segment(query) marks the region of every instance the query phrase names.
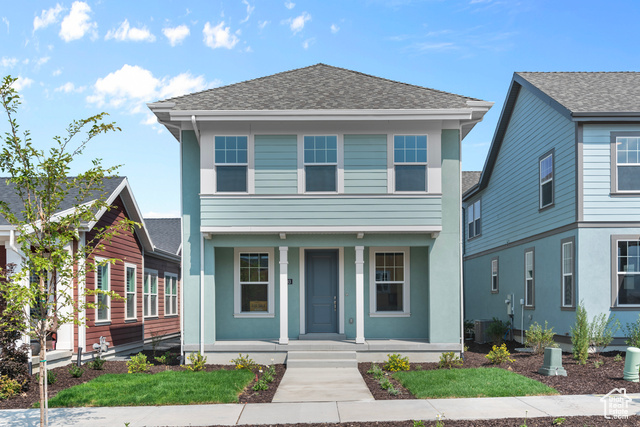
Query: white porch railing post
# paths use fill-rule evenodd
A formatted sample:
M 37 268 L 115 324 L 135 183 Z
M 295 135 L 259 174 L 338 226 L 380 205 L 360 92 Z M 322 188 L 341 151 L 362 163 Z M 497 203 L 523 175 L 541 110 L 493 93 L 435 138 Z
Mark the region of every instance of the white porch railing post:
M 364 330 L 364 254 L 363 256 L 364 246 L 355 246 L 356 254 L 355 260 L 356 274 L 356 343 L 361 344 L 365 343 Z
M 288 344 L 289 341 L 288 336 L 288 247 L 281 246 L 279 247 L 280 255 L 279 259 L 280 271 L 280 278 L 279 282 L 280 286 L 280 333 L 279 344 Z

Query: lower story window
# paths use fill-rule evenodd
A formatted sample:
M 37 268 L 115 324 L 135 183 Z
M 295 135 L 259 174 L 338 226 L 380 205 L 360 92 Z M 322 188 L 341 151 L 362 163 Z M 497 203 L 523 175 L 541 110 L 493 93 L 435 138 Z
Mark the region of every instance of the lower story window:
M 372 285 L 370 290 L 371 294 L 371 314 L 392 315 L 409 314 L 409 279 L 408 275 L 409 269 L 408 255 L 409 253 L 407 248 L 376 249 L 371 249 Z
M 262 315 L 273 316 L 274 310 L 274 252 L 272 248 L 260 250 L 256 249 L 252 250 L 240 250 L 236 249 L 234 274 L 235 278 L 235 307 L 234 311 L 236 316 L 258 316 Z
M 145 277 L 143 289 L 144 293 L 143 300 L 143 312 L 145 317 L 154 317 L 158 315 L 158 276 L 156 271 L 145 271 Z
M 96 289 L 107 292 L 110 291 L 110 264 L 107 263 L 96 266 Z M 96 300 L 97 306 L 96 321 L 110 321 L 110 299 L 108 294 L 100 293 L 96 295 L 97 302 Z M 104 260 L 96 258 L 96 261 L 104 261 Z
M 534 250 L 527 250 L 525 253 L 525 307 L 534 307 L 535 289 L 534 257 Z
M 177 315 L 177 276 L 173 275 L 165 274 L 165 315 Z
M 495 258 L 491 260 L 491 292 L 496 294 L 499 290 L 498 285 L 498 258 Z
M 125 319 L 136 319 L 136 267 L 134 266 L 126 265 L 125 269 L 126 271 L 126 310 Z
M 574 307 L 574 247 L 573 240 L 568 241 L 563 241 L 561 246 L 562 250 L 562 307 Z
M 640 305 L 640 240 L 636 239 L 634 240 L 617 240 L 617 305 Z

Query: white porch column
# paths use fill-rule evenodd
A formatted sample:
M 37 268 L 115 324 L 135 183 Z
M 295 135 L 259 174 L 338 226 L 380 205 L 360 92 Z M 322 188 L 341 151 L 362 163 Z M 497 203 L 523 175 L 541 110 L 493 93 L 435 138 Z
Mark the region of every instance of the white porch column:
M 288 336 L 288 247 L 279 246 L 280 256 L 279 260 L 280 270 L 280 333 L 279 344 L 288 344 L 289 341 Z
M 363 254 L 364 250 L 364 246 L 355 246 L 356 256 L 355 255 L 356 276 L 356 343 L 361 344 L 365 343 L 364 332 L 364 258 Z
M 12 264 L 14 267 L 13 273 L 16 274 L 20 272 L 22 268 L 22 256 L 20 252 L 16 252 L 13 248 L 18 249 L 15 245 L 15 237 L 11 241 L 5 242 L 6 256 L 6 266 Z M 17 345 L 28 344 L 30 343 L 30 337 L 26 334 L 22 334 L 20 339 Z M 28 281 L 29 277 L 23 278 L 22 285 L 26 287 L 29 285 Z M 26 305 L 25 312 L 29 317 L 30 313 L 30 307 Z M 31 357 L 31 354 L 29 354 L 29 361 Z

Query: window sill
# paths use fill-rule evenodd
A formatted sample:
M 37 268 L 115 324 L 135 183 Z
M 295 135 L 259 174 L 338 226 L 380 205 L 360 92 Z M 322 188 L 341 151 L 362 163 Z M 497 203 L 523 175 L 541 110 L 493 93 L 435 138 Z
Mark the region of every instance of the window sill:
M 576 307 L 574 306 L 562 306 L 560 307 L 561 311 L 575 311 L 576 309 Z
M 234 318 L 273 318 L 276 316 L 272 313 L 260 313 L 256 314 L 244 313 L 234 313 Z
M 539 207 L 539 212 L 542 212 L 550 209 L 554 207 L 555 205 L 555 201 L 553 204 L 547 205 L 543 207 Z
M 612 192 L 610 193 L 610 197 L 623 197 L 621 198 L 628 197 L 640 197 L 640 191 L 635 191 L 633 192 Z
M 618 311 L 637 311 L 640 309 L 640 305 L 626 305 L 622 306 L 615 306 L 611 307 L 611 310 Z
M 524 306 L 524 310 L 534 310 L 535 308 L 535 306 L 533 305 L 529 306 Z
M 387 317 L 410 317 L 412 313 L 402 312 L 371 312 L 368 317 L 382 317 L 380 318 Z
M 134 323 L 138 321 L 138 319 L 136 318 L 132 318 L 130 319 L 125 319 L 125 323 Z
M 491 290 L 491 294 L 499 294 L 499 290 Z
M 155 316 L 146 316 L 145 315 L 144 320 L 155 320 L 159 319 L 159 316 L 157 315 Z
M 111 325 L 111 321 L 109 320 L 100 320 L 102 321 L 97 321 L 94 323 L 94 327 L 104 326 L 108 326 Z
M 166 314 L 165 313 L 164 318 L 175 318 L 179 317 L 178 314 Z
M 475 239 L 480 237 L 482 236 L 481 232 L 480 234 L 477 234 L 473 236 L 467 237 L 467 240 L 470 241 L 475 240 Z

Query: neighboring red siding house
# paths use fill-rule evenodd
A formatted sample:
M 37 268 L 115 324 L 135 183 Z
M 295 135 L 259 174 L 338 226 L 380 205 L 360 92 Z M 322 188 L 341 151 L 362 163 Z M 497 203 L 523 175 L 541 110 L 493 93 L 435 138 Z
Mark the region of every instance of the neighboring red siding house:
M 70 249 L 76 251 L 83 245 L 91 241 L 97 229 L 109 226 L 126 217 L 143 225 L 132 232 L 124 232 L 105 244 L 103 249 L 95 252 L 86 262 L 93 263 L 96 259 L 118 259 L 115 263 L 99 267 L 95 271 L 87 270 L 85 284 L 78 280 L 74 287 L 74 300 L 85 294 L 82 288 L 95 289 L 98 285 L 101 289 L 112 290 L 125 299 L 105 302 L 108 308 L 88 309 L 80 315 L 86 319 L 86 326 L 67 324 L 61 326 L 47 346 L 53 351 L 48 355 L 48 361 L 67 361 L 81 349 L 85 359 L 93 356 L 93 345 L 98 343 L 103 336 L 110 345 L 106 357 L 118 353 L 127 354 L 141 350 L 145 343 L 157 338 L 161 339 L 176 338 L 180 336 L 180 303 L 178 299 L 180 284 L 180 253 L 181 249 L 180 228 L 180 219 L 143 219 L 126 177 L 117 177 L 105 181 L 106 200 L 113 208 L 98 213 L 96 222 L 88 225 L 86 231 L 81 231 L 79 241 L 73 242 Z M 0 227 L 0 262 L 3 267 L 9 262 L 20 266 L 20 256 L 10 244 L 9 232 Z M 0 185 L 0 197 L 14 204 L 11 186 Z M 0 219 L 0 226 L 5 225 L 4 219 Z

